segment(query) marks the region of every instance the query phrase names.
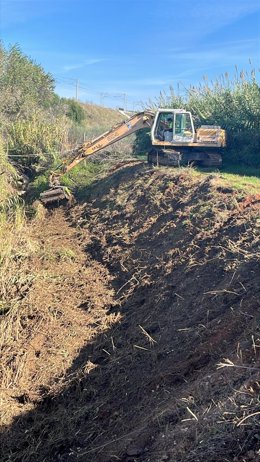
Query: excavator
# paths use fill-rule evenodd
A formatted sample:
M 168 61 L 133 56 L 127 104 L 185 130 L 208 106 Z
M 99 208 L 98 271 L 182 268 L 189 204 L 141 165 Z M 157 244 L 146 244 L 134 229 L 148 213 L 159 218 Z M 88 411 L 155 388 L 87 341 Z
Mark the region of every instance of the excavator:
M 192 164 L 209 167 L 221 167 L 222 163 L 221 151 L 226 145 L 226 132 L 218 126 L 212 125 L 203 125 L 195 131 L 194 122 L 191 112 L 181 109 L 170 109 L 159 109 L 155 112 L 149 110 L 137 113 L 91 141 L 85 142 L 75 149 L 62 165 L 60 170 L 52 173 L 49 180 L 50 189 L 42 193 L 40 197 L 42 202 L 46 205 L 58 201 L 65 199 L 69 200 L 70 194 L 66 188 L 60 184 L 60 176 L 68 172 L 83 160 L 103 149 L 131 134 L 146 128 L 150 129 L 151 136 L 151 140 L 153 147 L 148 154 L 148 163 L 155 165 L 165 165 L 176 166 Z

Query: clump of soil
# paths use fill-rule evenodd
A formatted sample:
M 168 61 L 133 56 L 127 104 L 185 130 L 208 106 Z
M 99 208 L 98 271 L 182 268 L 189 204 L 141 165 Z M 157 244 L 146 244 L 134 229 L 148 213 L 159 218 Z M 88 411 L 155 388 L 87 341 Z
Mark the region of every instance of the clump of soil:
M 140 165 L 121 169 L 94 185 L 87 193 L 85 202 L 67 211 L 58 210 L 34 231 L 44 249 L 52 247 L 53 259 L 36 255 L 31 263 L 36 269 L 38 277 L 23 300 L 24 333 L 7 346 L 3 357 L 10 379 L 5 396 L 10 406 L 1 443 L 3 460 L 18 461 L 128 461 L 157 462 L 165 460 L 181 462 L 216 461 L 242 462 L 259 459 L 259 311 L 257 233 L 257 219 L 259 215 L 259 199 L 256 195 L 246 196 L 229 188 L 225 190 L 216 174 L 201 177 L 188 170 L 151 170 Z M 23 354 L 23 372 L 12 382 L 17 370 L 17 358 Z M 35 319 L 28 318 L 33 309 Z M 60 252 L 61 247 L 71 250 Z M 38 350 L 33 359 L 31 352 Z

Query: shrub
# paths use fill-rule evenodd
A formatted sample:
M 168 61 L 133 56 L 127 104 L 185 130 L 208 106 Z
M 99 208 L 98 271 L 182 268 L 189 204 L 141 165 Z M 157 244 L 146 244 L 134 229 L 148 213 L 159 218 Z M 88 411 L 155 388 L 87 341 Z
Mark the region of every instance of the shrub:
M 77 101 L 70 99 L 64 100 L 67 107 L 66 114 L 67 115 L 69 119 L 78 124 L 81 124 L 85 119 L 86 118 L 84 109 L 82 107 Z
M 150 132 L 150 129 L 145 129 L 138 132 L 137 132 L 133 148 L 134 152 L 135 155 L 147 153 L 152 148 Z
M 65 117 L 58 118 L 52 117 L 44 111 L 36 109 L 28 119 L 18 120 L 10 124 L 11 125 L 7 128 L 9 156 L 14 156 L 19 163 L 21 165 L 31 173 L 38 171 L 49 166 L 54 160 L 57 153 L 62 151 L 66 146 L 68 126 L 69 125 Z

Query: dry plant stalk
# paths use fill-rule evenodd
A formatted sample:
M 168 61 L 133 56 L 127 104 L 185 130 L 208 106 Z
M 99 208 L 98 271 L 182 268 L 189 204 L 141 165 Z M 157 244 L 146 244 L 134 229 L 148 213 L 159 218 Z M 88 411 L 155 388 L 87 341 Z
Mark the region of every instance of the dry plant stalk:
M 140 325 L 139 324 L 139 328 L 140 328 L 142 332 L 148 340 L 151 345 L 155 345 L 153 344 L 157 343 L 157 341 L 153 339 L 149 333 Z
M 217 364 L 217 369 L 220 369 L 226 367 L 231 367 L 243 369 L 252 370 L 260 371 L 260 368 L 252 367 L 250 366 L 238 365 L 234 363 L 230 360 L 226 358 L 224 358 L 224 362 L 221 362 Z

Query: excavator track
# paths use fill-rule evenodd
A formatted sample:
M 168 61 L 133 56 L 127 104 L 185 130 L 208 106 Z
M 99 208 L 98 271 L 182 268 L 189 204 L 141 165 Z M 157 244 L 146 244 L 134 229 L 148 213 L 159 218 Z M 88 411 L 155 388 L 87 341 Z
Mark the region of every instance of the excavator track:
M 160 165 L 165 166 L 180 166 L 181 160 L 181 152 L 173 150 L 167 150 L 159 149 L 161 150 L 156 149 L 152 149 L 148 154 L 148 163 L 151 164 L 158 166 Z
M 182 165 L 186 165 L 193 164 L 204 167 L 215 167 L 220 168 L 222 165 L 222 157 L 219 152 L 203 151 L 194 151 L 166 149 L 152 149 L 148 154 L 148 163 L 159 166 L 172 166 L 177 167 Z

